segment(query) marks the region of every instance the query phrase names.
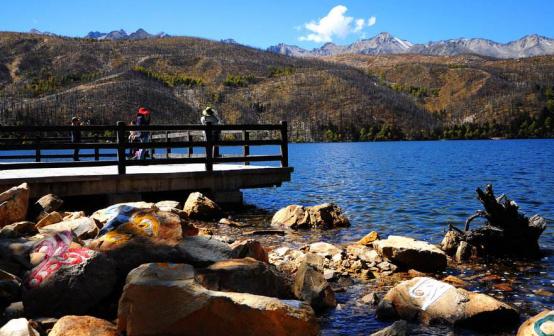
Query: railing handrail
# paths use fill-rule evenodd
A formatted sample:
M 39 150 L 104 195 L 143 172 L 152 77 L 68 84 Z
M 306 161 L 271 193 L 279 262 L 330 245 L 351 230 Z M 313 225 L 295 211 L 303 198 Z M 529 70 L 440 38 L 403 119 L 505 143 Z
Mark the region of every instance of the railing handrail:
M 126 174 L 126 166 L 141 165 L 179 163 L 204 163 L 207 171 L 213 171 L 213 163 L 232 162 L 243 162 L 247 164 L 254 161 L 280 161 L 282 167 L 288 167 L 288 146 L 287 123 L 283 121 L 279 124 L 214 125 L 210 124 L 204 125 L 199 124 L 132 126 L 119 122 L 115 125 L 73 126 L 0 126 L 0 141 L 2 150 L 35 150 L 35 155 L 23 154 L 19 155 L 0 155 L 0 158 L 23 159 L 35 158 L 35 162 L 18 162 L 0 163 L 0 170 L 31 168 L 97 166 L 117 164 L 119 174 Z M 70 154 L 42 154 L 41 151 L 56 149 L 94 149 L 94 154 L 84 154 L 84 157 L 94 157 L 95 161 L 81 161 L 41 162 L 43 158 L 71 158 Z M 69 137 L 42 137 L 35 133 L 58 132 L 70 132 L 75 130 L 95 132 L 113 132 L 114 136 L 82 136 L 82 140 L 95 140 L 96 142 L 71 142 Z M 155 148 L 166 148 L 166 158 L 160 158 L 144 160 L 128 160 L 126 154 L 128 149 L 150 149 L 155 150 Z M 165 141 L 153 141 L 141 143 L 127 141 L 129 131 L 150 132 L 165 131 Z M 280 145 L 280 155 L 250 155 L 250 146 Z M 213 155 L 216 149 L 225 146 L 243 146 L 243 156 L 229 156 L 221 157 Z M 279 139 L 250 139 L 250 131 L 280 131 Z M 228 131 L 239 131 L 232 134 L 242 134 L 242 140 L 227 140 L 213 137 L 215 131 L 221 133 Z M 189 147 L 187 158 L 170 158 L 171 150 L 175 148 L 185 148 Z M 117 149 L 117 160 L 99 161 L 99 157 L 114 157 L 113 153 L 108 154 L 100 153 L 100 149 Z M 185 136 L 171 137 L 169 131 L 184 131 L 189 133 L 187 141 L 176 141 L 175 138 L 185 138 Z M 205 157 L 193 157 L 193 147 L 205 147 Z M 5 133 L 12 134 L 32 134 L 32 136 L 17 138 L 1 138 Z M 199 134 L 198 130 L 205 135 L 205 140 L 193 141 L 192 132 Z M 164 135 L 158 136 L 153 140 L 164 139 Z M 111 140 L 115 142 L 97 142 L 100 140 Z M 26 143 L 13 144 L 17 140 Z M 63 140 L 57 143 L 53 140 Z
M 87 131 L 117 131 L 118 127 L 113 125 L 83 125 L 79 126 L 63 125 L 58 126 L 0 126 L 0 132 L 22 132 L 26 133 L 35 132 L 69 132 L 74 130 Z M 196 124 L 149 125 L 145 126 L 133 126 L 124 124 L 123 127 L 125 131 L 155 131 L 178 130 L 190 130 L 205 131 L 208 125 Z M 220 124 L 211 126 L 212 130 L 268 130 L 281 130 L 281 124 L 237 124 L 225 125 Z

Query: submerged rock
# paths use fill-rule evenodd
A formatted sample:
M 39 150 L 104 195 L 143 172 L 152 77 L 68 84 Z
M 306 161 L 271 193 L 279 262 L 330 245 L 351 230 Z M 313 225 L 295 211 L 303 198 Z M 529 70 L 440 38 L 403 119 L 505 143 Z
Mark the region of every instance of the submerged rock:
M 410 280 L 404 281 L 397 285 L 388 292 L 379 304 L 377 310 L 377 317 L 381 319 L 400 318 L 410 320 L 419 320 L 425 324 L 440 323 L 445 323 L 482 329 L 507 329 L 519 321 L 519 314 L 514 308 L 487 295 L 478 293 L 474 293 L 431 278 L 417 277 Z
M 284 301 L 274 298 L 250 294 L 215 291 L 207 289 L 196 282 L 194 269 L 188 264 L 145 264 L 129 273 L 119 304 L 117 325 L 120 332 L 125 332 L 127 336 L 144 335 L 317 335 L 319 330 L 313 311 L 307 304 L 293 300 Z
M 213 201 L 199 192 L 194 192 L 189 195 L 184 205 L 183 209 L 190 219 L 205 220 L 213 220 L 221 217 L 222 213 L 223 213 L 220 207 Z
M 540 313 L 530 318 L 523 323 L 518 330 L 517 336 L 547 336 L 554 335 L 554 310 L 545 310 Z
M 373 244 L 377 252 L 382 256 L 390 260 L 397 265 L 402 266 L 424 272 L 436 272 L 444 270 L 447 264 L 447 257 L 445 253 L 435 246 L 423 241 L 419 241 L 411 238 L 400 236 L 389 236 L 387 239 L 375 241 Z
M 204 269 L 198 270 L 196 278 L 200 284 L 209 289 L 213 290 L 246 293 L 288 299 L 294 298 L 291 291 L 291 285 L 286 277 L 275 269 L 275 267 L 266 263 L 248 257 L 241 259 L 232 259 L 217 262 Z
M 346 227 L 350 225 L 348 218 L 343 214 L 341 209 L 336 205 L 332 203 L 327 203 L 310 207 L 306 207 L 298 205 L 290 205 L 281 209 L 273 216 L 271 224 L 272 226 L 289 228 L 294 230 L 299 229 L 317 228 L 322 229 L 329 229 L 342 227 Z
M 68 315 L 59 319 L 54 325 L 48 336 L 116 336 L 118 335 L 116 326 L 111 322 L 91 316 L 82 316 Z
M 13 223 L 22 221 L 26 219 L 29 204 L 29 188 L 27 182 L 11 188 L 1 193 L 0 194 L 0 228 Z

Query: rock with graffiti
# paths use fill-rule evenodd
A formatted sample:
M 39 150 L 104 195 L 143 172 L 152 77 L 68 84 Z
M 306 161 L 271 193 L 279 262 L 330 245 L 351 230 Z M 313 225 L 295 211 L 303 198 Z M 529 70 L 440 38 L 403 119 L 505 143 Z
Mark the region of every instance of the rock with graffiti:
M 479 293 L 475 293 L 456 287 L 435 279 L 426 277 L 416 277 L 410 280 L 403 281 L 390 290 L 379 304 L 377 311 L 378 318 L 383 319 L 399 318 L 409 320 L 419 320 L 425 324 L 442 323 L 464 326 L 477 329 L 486 329 L 492 326 L 497 327 L 513 327 L 519 320 L 519 314 L 514 308 L 487 295 Z
M 126 243 L 136 237 L 142 237 L 159 242 L 175 243 L 182 238 L 183 234 L 182 225 L 186 226 L 190 235 L 190 229 L 177 214 L 167 211 L 162 211 L 153 206 L 147 207 L 148 203 L 140 204 L 131 203 L 127 204 L 117 204 L 102 210 L 96 213 L 96 218 L 101 218 L 106 221 L 99 233 L 99 237 L 90 243 L 88 246 L 94 249 L 104 251 L 109 250 Z
M 85 314 L 110 294 L 114 287 L 116 279 L 113 262 L 104 255 L 75 243 L 71 231 L 65 231 L 47 237 L 37 242 L 30 255 L 31 260 L 37 264 L 29 273 L 26 279 L 23 294 L 23 302 L 26 314 L 30 316 L 62 316 L 68 313 L 77 314 Z
M 520 327 L 518 331 L 517 336 L 547 336 L 554 335 L 554 310 L 545 310 L 540 313 L 532 317 L 523 323 Z

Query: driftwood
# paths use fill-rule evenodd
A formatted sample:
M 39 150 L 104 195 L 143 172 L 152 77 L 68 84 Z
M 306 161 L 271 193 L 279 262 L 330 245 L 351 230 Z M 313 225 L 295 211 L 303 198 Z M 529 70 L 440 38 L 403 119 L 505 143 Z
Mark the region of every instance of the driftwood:
M 463 231 L 451 225 L 441 245 L 444 251 L 461 261 L 473 256 L 479 257 L 492 255 L 497 256 L 512 256 L 535 257 L 540 255 L 538 239 L 546 227 L 546 222 L 543 217 L 535 215 L 530 218 L 519 212 L 519 208 L 516 202 L 510 199 L 505 195 L 496 198 L 491 185 L 487 185 L 484 191 L 479 188 L 476 190 L 478 198 L 485 210 L 479 210 L 467 219 Z M 487 222 L 484 226 L 470 231 L 470 223 L 477 218 L 485 218 Z

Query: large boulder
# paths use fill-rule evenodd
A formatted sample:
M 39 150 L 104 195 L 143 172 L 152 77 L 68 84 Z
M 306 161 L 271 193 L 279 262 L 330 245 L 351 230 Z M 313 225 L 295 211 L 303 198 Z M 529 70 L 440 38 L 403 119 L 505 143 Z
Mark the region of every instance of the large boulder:
M 21 285 L 21 280 L 16 276 L 1 269 L 0 270 L 0 312 L 2 311 L 12 303 L 19 300 L 21 291 L 20 289 Z
M 361 239 L 356 243 L 360 245 L 368 246 L 372 245 L 373 242 L 380 239 L 379 234 L 375 231 L 371 231 L 371 232 L 367 234 Z
M 213 201 L 201 193 L 195 192 L 189 195 L 184 205 L 184 211 L 190 219 L 205 220 L 212 220 L 216 219 L 221 218 L 223 213 L 220 207 Z
M 93 219 L 86 217 L 82 217 L 77 219 L 62 221 L 54 224 L 43 226 L 38 229 L 41 234 L 51 234 L 59 232 L 67 231 L 71 231 L 75 236 L 81 239 L 88 239 L 95 238 L 99 231 L 98 227 Z
M 13 319 L 7 322 L 0 330 L 0 336 L 39 336 L 40 334 L 26 318 L 16 318 L 18 319 Z
M 26 182 L 18 186 L 13 187 L 1 193 L 0 194 L 0 228 L 13 223 L 25 220 L 26 218 L 29 205 L 29 188 Z
M 261 243 L 253 239 L 245 239 L 236 241 L 230 244 L 234 258 L 242 258 L 251 257 L 257 260 L 267 263 L 269 262 L 267 253 L 261 244 Z
M 295 273 L 299 266 L 304 261 L 305 253 L 299 250 L 284 246 L 273 250 L 268 255 L 270 263 L 274 265 L 280 270 L 289 274 Z
M 343 214 L 341 209 L 336 205 L 332 203 L 327 203 L 319 205 L 313 206 L 309 208 L 310 220 L 312 227 L 327 229 L 342 227 L 348 227 L 350 223 L 347 217 Z
M 31 236 L 38 233 L 35 223 L 27 221 L 21 221 L 5 226 L 0 229 L 0 238 L 17 238 L 27 236 Z
M 273 217 L 271 222 L 272 226 L 289 228 L 294 230 L 299 229 L 317 228 L 324 229 L 329 229 L 341 227 L 346 227 L 350 225 L 348 218 L 343 214 L 341 209 L 336 205 L 332 203 L 326 203 L 324 204 L 308 207 L 297 205 L 290 205 L 279 210 Z
M 90 217 L 99 223 L 100 227 L 102 227 L 119 216 L 123 215 L 128 212 L 134 211 L 137 209 L 152 209 L 155 203 L 144 202 L 134 202 L 120 203 L 112 205 L 106 208 L 101 209 L 94 212 Z
M 107 212 L 112 216 L 106 221 L 99 234 L 99 236 L 88 245 L 95 250 L 106 251 L 126 243 L 137 237 L 141 237 L 149 239 L 156 242 L 164 242 L 170 244 L 175 244 L 182 238 L 182 220 L 176 213 L 158 210 L 154 207 L 148 208 L 125 204 L 121 204 L 103 212 L 103 217 L 97 214 L 96 218 L 107 219 Z
M 278 299 L 250 294 L 223 292 L 206 289 L 196 282 L 194 269 L 188 264 L 144 264 L 129 273 L 124 290 L 119 303 L 117 324 L 119 332 L 125 332 L 127 336 L 145 335 L 318 335 L 318 327 L 313 311 L 307 304 L 293 300 L 283 301 Z
M 248 258 L 226 260 L 217 262 L 204 269 L 198 270 L 197 281 L 207 288 L 213 290 L 246 293 L 288 299 L 294 298 L 291 291 L 291 285 L 286 277 L 275 269 L 275 267 L 266 263 L 247 257 Z
M 111 322 L 91 316 L 82 316 L 68 315 L 59 319 L 54 325 L 48 336 L 117 336 L 118 334 L 116 326 Z
M 408 334 L 408 325 L 406 321 L 404 320 L 398 320 L 400 321 L 396 321 L 391 325 L 374 333 L 373 333 L 369 336 L 404 336 Z
M 338 254 L 342 254 L 342 249 L 339 248 L 332 244 L 325 242 L 316 242 L 314 243 L 313 243 L 308 246 L 308 250 L 309 252 L 317 254 L 325 258 L 331 258 L 336 255 Z
M 48 213 L 59 210 L 60 209 L 64 202 L 61 198 L 53 194 L 47 194 L 38 199 L 35 204 L 40 207 L 41 210 L 47 213 Z
M 115 285 L 115 268 L 111 260 L 101 253 L 83 247 L 73 242 L 71 232 L 67 231 L 54 234 L 38 242 L 31 253 L 32 260 L 35 255 L 42 257 L 42 261 L 30 271 L 26 279 L 23 294 L 23 301 L 27 316 L 61 316 L 69 314 L 86 314 L 103 300 L 110 295 Z
M 514 308 L 487 295 L 479 293 L 474 293 L 428 277 L 417 277 L 401 282 L 389 291 L 380 302 L 377 309 L 377 317 L 381 319 L 394 319 L 419 320 L 425 324 L 444 323 L 482 329 L 494 328 L 499 329 L 505 329 L 511 327 L 519 321 L 519 314 Z
M 293 291 L 296 297 L 309 303 L 317 311 L 336 306 L 337 304 L 333 290 L 327 282 L 323 273 L 323 257 L 313 253 L 307 253 L 304 260 L 300 265 L 296 273 L 293 287 Z
M 165 211 L 176 212 L 181 211 L 179 208 L 179 201 L 165 200 L 164 201 L 160 201 L 154 204 L 160 210 Z
M 268 258 L 267 253 L 260 251 L 261 246 L 256 240 L 249 240 L 236 242 L 230 245 L 212 237 L 214 236 L 191 236 L 189 237 L 184 237 L 177 246 L 182 256 L 183 260 L 195 266 L 206 266 L 222 260 L 251 257 L 262 262 L 267 262 Z
M 530 318 L 523 323 L 518 330 L 517 336 L 545 336 L 554 335 L 554 310 L 545 310 L 540 313 Z
M 0 268 L 3 270 L 18 276 L 21 278 L 25 271 L 26 271 L 33 267 L 29 261 L 29 254 L 35 244 L 35 241 L 27 238 L 16 238 L 12 239 L 0 239 Z
M 56 211 L 54 211 L 50 213 L 44 213 L 37 222 L 36 225 L 37 228 L 41 228 L 45 226 L 51 225 L 63 221 L 63 217 L 62 214 Z
M 374 241 L 373 245 L 379 254 L 393 262 L 394 264 L 424 272 L 438 272 L 444 270 L 447 264 L 447 257 L 445 253 L 437 247 L 426 242 L 416 240 L 411 238 L 400 236 L 389 236 L 387 239 Z
M 31 206 L 29 210 L 29 218 L 38 221 L 49 213 L 54 212 L 61 208 L 63 204 L 63 200 L 57 196 L 53 194 L 47 194 L 39 199 L 33 204 Z

